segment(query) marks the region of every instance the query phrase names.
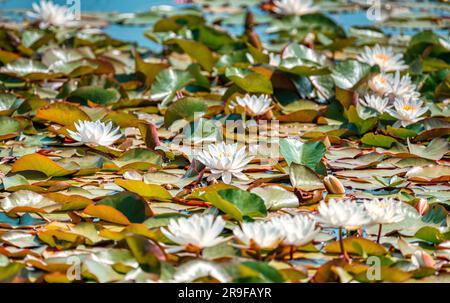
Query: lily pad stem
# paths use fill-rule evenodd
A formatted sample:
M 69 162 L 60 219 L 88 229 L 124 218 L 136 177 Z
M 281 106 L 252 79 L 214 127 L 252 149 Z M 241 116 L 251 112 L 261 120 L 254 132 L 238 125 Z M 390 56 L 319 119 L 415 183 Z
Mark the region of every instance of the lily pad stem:
M 339 227 L 339 240 L 341 253 L 346 261 L 349 262 L 350 260 L 350 259 L 346 251 L 345 250 L 343 241 L 342 228 L 343 227 Z
M 376 241 L 378 245 L 380 242 L 381 235 L 382 231 L 382 224 L 379 224 L 379 227 L 377 236 L 377 240 Z

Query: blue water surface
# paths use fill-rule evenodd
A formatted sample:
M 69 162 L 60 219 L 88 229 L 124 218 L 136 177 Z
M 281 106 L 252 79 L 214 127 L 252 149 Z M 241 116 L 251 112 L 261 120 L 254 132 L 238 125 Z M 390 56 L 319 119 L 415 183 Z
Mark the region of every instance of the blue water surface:
M 127 13 L 148 11 L 151 7 L 159 5 L 170 5 L 179 6 L 183 4 L 178 4 L 173 0 L 84 0 L 80 0 L 81 8 L 81 12 L 106 12 Z M 146 26 L 122 25 L 112 24 L 103 30 L 114 38 L 137 43 L 138 45 L 154 49 L 158 46 L 146 38 L 143 34 L 147 28 Z M 334 14 L 329 16 L 346 29 L 352 26 L 365 26 L 374 24 L 367 18 L 364 11 L 354 11 L 341 14 Z M 34 0 L 0 0 L 0 15 L 9 18 L 13 18 L 11 9 L 30 9 Z M 265 27 L 260 27 L 256 29 L 264 41 L 268 38 L 264 33 Z M 235 27 L 230 30 L 233 34 L 239 35 L 242 31 L 242 27 Z M 60 4 L 66 4 L 66 0 L 53 0 L 53 2 Z M 392 29 L 388 29 L 384 31 L 389 34 L 396 32 Z M 264 14 L 264 12 L 254 9 L 255 14 Z M 415 32 L 410 32 L 406 34 L 412 34 Z

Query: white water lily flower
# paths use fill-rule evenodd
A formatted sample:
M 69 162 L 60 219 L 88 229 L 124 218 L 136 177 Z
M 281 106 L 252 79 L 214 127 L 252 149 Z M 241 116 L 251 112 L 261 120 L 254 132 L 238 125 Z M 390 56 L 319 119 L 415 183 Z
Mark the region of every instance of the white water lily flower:
M 216 217 L 212 215 L 203 215 L 195 214 L 188 218 L 171 219 L 166 230 L 166 228 L 161 228 L 162 233 L 168 238 L 174 242 L 183 246 L 191 245 L 199 248 L 210 247 L 218 244 L 226 240 L 225 238 L 219 236 L 222 232 L 225 226 L 225 222 L 220 216 Z
M 386 224 L 397 223 L 402 221 L 407 217 L 407 212 L 404 206 L 403 202 L 397 201 L 391 198 L 385 198 L 383 199 L 378 199 L 368 200 L 364 201 L 364 205 L 369 215 L 372 219 L 372 224 Z
M 182 265 L 178 268 L 173 277 L 173 282 L 180 283 L 194 282 L 198 279 L 206 277 L 211 277 L 222 283 L 230 282 L 231 278 L 224 268 L 218 264 L 201 260 L 195 260 L 190 262 L 189 262 Z
M 283 240 L 283 236 L 279 228 L 278 228 L 270 221 L 255 221 L 257 222 L 246 223 L 242 223 L 240 228 L 236 228 L 232 231 L 237 239 L 248 247 L 252 247 L 255 245 L 259 248 L 263 248 L 269 249 L 277 247 L 282 240 Z
M 120 131 L 120 127 L 113 129 L 113 125 L 111 121 L 107 123 L 102 122 L 99 120 L 93 122 L 89 121 L 83 121 L 79 120 L 75 125 L 76 129 L 76 132 L 69 130 L 67 131 L 73 139 L 80 142 L 87 144 L 91 144 L 103 146 L 110 146 L 121 137 Z
M 401 126 L 405 127 L 411 124 L 418 122 L 423 114 L 427 112 L 428 107 L 423 105 L 423 102 L 419 99 L 412 99 L 408 100 L 400 99 L 396 99 L 394 103 L 394 107 L 386 110 L 390 115 L 400 120 L 393 125 L 396 127 L 400 124 Z
M 316 221 L 311 216 L 305 215 L 297 215 L 293 216 L 289 215 L 283 215 L 281 216 L 272 218 L 271 220 L 276 227 L 279 228 L 283 236 L 282 244 L 286 245 L 297 246 L 302 246 L 312 241 L 319 231 L 316 227 Z
M 384 73 L 380 73 L 368 80 L 368 85 L 371 90 L 381 96 L 385 96 L 390 90 L 391 85 L 393 78 L 392 80 L 392 75 Z
M 238 148 L 238 144 L 228 144 L 221 142 L 222 143 L 208 145 L 206 149 L 199 151 L 196 158 L 211 170 L 211 174 L 208 178 L 209 181 L 221 177 L 224 183 L 230 183 L 233 176 L 243 180 L 248 180 L 248 178 L 242 171 L 245 166 L 251 161 L 252 157 L 247 156 L 246 153 L 245 147 Z
M 56 4 L 51 1 L 42 0 L 38 3 L 33 3 L 32 6 L 33 10 L 26 13 L 28 16 L 39 21 L 39 26 L 42 28 L 47 28 L 51 26 L 62 27 L 68 27 L 76 25 L 76 17 L 74 13 L 67 7 Z
M 391 74 L 381 73 L 375 76 L 369 80 L 368 84 L 372 91 L 373 91 L 382 97 L 387 97 L 391 100 L 397 98 L 406 99 L 404 100 L 414 99 L 418 98 L 421 94 L 416 91 L 416 85 L 413 84 L 409 75 L 400 76 L 400 72 L 397 71 L 395 74 Z
M 402 59 L 403 55 L 401 54 L 395 54 L 391 47 L 382 47 L 378 44 L 371 48 L 365 45 L 364 52 L 356 58 L 360 61 L 366 63 L 370 65 L 378 65 L 381 71 L 386 72 L 402 70 L 407 69 L 408 67 Z
M 410 76 L 407 74 L 403 76 L 400 75 L 400 72 L 397 71 L 394 76 L 389 75 L 388 80 L 388 88 L 386 92 L 390 97 L 395 97 L 408 100 L 411 99 L 417 99 L 420 95 L 416 89 L 416 85 L 412 83 Z
M 321 201 L 318 208 L 319 214 L 317 218 L 319 222 L 323 223 L 324 225 L 348 229 L 349 230 L 354 230 L 371 223 L 371 219 L 366 210 L 363 204 L 358 204 L 350 200 L 343 200 L 337 201 L 331 198 L 328 203 Z
M 238 105 L 244 108 L 249 111 L 252 116 L 257 116 L 265 114 L 270 108 L 271 102 L 271 98 L 267 95 L 259 95 L 261 96 L 247 94 L 243 97 L 237 96 L 235 101 L 231 102 L 230 107 L 232 110 Z
M 388 98 L 380 97 L 382 96 L 372 95 L 366 95 L 365 94 L 364 99 L 359 99 L 359 103 L 366 107 L 372 108 L 381 114 L 388 108 L 389 100 Z
M 312 4 L 314 4 L 312 0 L 276 0 L 273 2 L 274 6 L 273 11 L 278 14 L 285 15 L 298 15 L 298 16 L 315 12 L 319 9 Z
M 33 191 L 27 190 L 19 190 L 6 197 L 0 201 L 0 208 L 7 212 L 12 210 L 18 207 L 24 207 L 44 209 L 49 207 L 56 206 L 57 203 Z

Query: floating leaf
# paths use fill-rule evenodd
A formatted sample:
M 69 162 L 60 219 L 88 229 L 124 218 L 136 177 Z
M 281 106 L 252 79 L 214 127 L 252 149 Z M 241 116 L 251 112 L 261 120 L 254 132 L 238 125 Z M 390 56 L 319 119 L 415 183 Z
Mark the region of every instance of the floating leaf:
M 106 205 L 89 205 L 84 211 L 84 213 L 101 219 L 110 222 L 123 225 L 127 225 L 131 223 L 127 217 L 122 213 L 114 208 L 114 207 Z
M 358 114 L 357 110 L 354 106 L 350 106 L 348 110 L 346 112 L 347 118 L 349 122 L 355 125 L 360 135 L 364 134 L 370 130 L 371 130 L 376 126 L 378 119 L 373 117 L 366 119 L 362 119 Z
M 178 44 L 180 48 L 190 56 L 193 60 L 201 65 L 206 71 L 211 72 L 214 65 L 215 61 L 213 54 L 210 49 L 203 44 L 195 41 L 179 39 L 174 39 L 167 42 L 168 43 L 174 43 Z
M 116 89 L 112 88 L 107 89 L 95 86 L 86 86 L 77 89 L 70 94 L 67 99 L 70 101 L 79 103 L 85 105 L 90 101 L 99 104 L 105 105 L 117 102 L 120 98 L 120 93 Z
M 151 86 L 159 72 L 160 72 L 168 67 L 168 65 L 164 63 L 149 63 L 144 61 L 139 54 L 140 53 L 136 53 L 135 56 L 135 60 L 136 72 L 144 77 L 144 81 L 147 86 Z
M 207 111 L 208 107 L 206 103 L 201 99 L 187 97 L 177 101 L 169 106 L 164 116 L 164 123 L 166 127 L 168 127 L 173 124 L 176 120 L 183 119 L 189 121 L 193 121 L 197 117 L 198 117 Z
M 148 272 L 159 273 L 161 266 L 160 261 L 165 261 L 165 255 L 161 248 L 157 244 L 151 240 L 144 237 L 140 235 L 134 235 L 126 237 L 127 244 L 129 247 L 136 260 L 145 271 Z
M 6 115 L 10 115 L 22 104 L 24 100 L 20 98 L 17 98 L 15 95 L 11 94 L 0 94 L 0 114 L 1 116 Z
M 450 167 L 446 166 L 429 165 L 427 166 L 419 167 L 415 167 L 410 170 L 405 174 L 408 179 L 423 181 L 441 181 L 445 182 L 450 180 Z
M 159 20 L 154 25 L 153 30 L 156 32 L 177 31 L 178 30 L 185 26 L 190 27 L 196 25 L 203 24 L 205 21 L 203 17 L 201 16 L 190 14 L 178 14 L 168 18 L 164 18 Z
M 53 103 L 39 109 L 36 114 L 36 117 L 45 120 L 68 126 L 72 125 L 80 120 L 85 121 L 89 121 L 90 119 L 88 115 L 75 105 L 70 103 L 64 102 L 58 103 Z
M 280 283 L 284 281 L 282 276 L 279 272 L 269 265 L 265 263 L 259 262 L 250 261 L 242 262 L 240 267 L 241 277 L 238 282 L 271 282 Z
M 110 265 L 105 264 L 92 260 L 86 260 L 83 264 L 88 272 L 95 277 L 98 282 L 103 283 L 107 283 L 116 281 L 120 280 L 124 277 L 115 271 L 114 271 Z
M 21 58 L 9 63 L 5 66 L 0 69 L 0 74 L 5 74 L 17 77 L 26 79 L 31 81 L 35 81 L 55 78 L 59 76 L 59 74 L 54 74 L 50 73 L 48 67 L 41 63 L 42 62 Z
M 344 248 L 348 253 L 353 254 L 362 255 L 364 254 L 376 256 L 381 256 L 387 254 L 386 249 L 381 245 L 364 238 L 358 237 L 350 237 L 343 239 Z M 335 241 L 325 246 L 324 250 L 328 253 L 340 253 L 339 241 Z
M 366 133 L 361 139 L 361 142 L 368 145 L 373 146 L 383 147 L 386 148 L 390 148 L 397 140 L 391 137 L 379 134 L 370 133 Z
M 449 152 L 449 147 L 448 140 L 443 138 L 435 138 L 426 146 L 421 145 L 417 144 L 413 144 L 408 141 L 408 146 L 410 153 L 426 159 L 436 160 L 440 160 L 445 154 Z
M 47 157 L 39 154 L 30 154 L 22 157 L 16 161 L 12 167 L 11 172 L 30 171 L 37 171 L 41 172 L 50 177 L 56 177 L 69 175 L 74 173 L 78 170 L 78 166 L 72 162 L 68 165 L 63 166 Z
M 170 201 L 172 198 L 171 194 L 164 188 L 162 186 L 153 184 L 147 184 L 141 181 L 137 180 L 129 180 L 115 179 L 115 183 L 128 191 L 133 192 L 141 196 L 146 198 L 153 199 L 161 201 Z
M 190 73 L 185 71 L 176 71 L 171 68 L 169 68 L 162 71 L 157 75 L 155 80 L 152 86 L 152 93 L 151 98 L 154 100 L 163 100 L 163 104 L 165 105 L 169 103 L 175 95 L 177 91 L 183 89 L 185 86 L 194 81 L 194 79 Z
M 299 201 L 297 197 L 294 193 L 287 190 L 282 187 L 278 186 L 267 186 L 263 187 L 257 187 L 251 190 L 251 192 L 257 195 L 263 199 L 266 207 L 269 210 L 277 210 L 283 208 L 295 208 L 299 206 Z
M 320 161 L 327 151 L 326 147 L 323 143 L 319 141 L 307 142 L 303 142 L 299 140 L 293 139 L 280 139 L 280 151 L 283 156 L 288 164 L 289 165 L 293 163 L 305 165 L 314 170 L 316 169 Z
M 351 89 L 355 86 L 364 78 L 368 75 L 370 71 L 370 67 L 368 64 L 364 63 L 354 60 L 347 60 L 341 62 L 333 68 L 331 75 L 335 82 L 338 87 L 345 89 Z
M 239 189 L 229 188 L 231 189 L 223 189 L 216 192 L 213 191 L 205 193 L 205 199 L 219 209 L 237 220 L 242 220 L 244 216 L 255 217 L 263 217 L 267 215 L 267 210 L 263 200 L 259 196 Z
M 121 192 L 98 201 L 95 205 L 90 205 L 83 211 L 87 214 L 98 217 L 104 220 L 115 223 L 121 224 L 138 223 L 142 223 L 147 217 L 148 207 L 145 201 L 141 197 L 134 193 L 128 192 Z
M 2 140 L 15 137 L 18 135 L 21 129 L 20 123 L 15 119 L 10 117 L 4 116 L 0 116 L 0 139 Z
M 272 94 L 273 90 L 271 82 L 269 78 L 263 74 L 257 73 L 247 69 L 237 68 L 232 68 L 230 67 L 226 69 L 225 76 L 234 82 L 237 86 L 245 91 L 252 93 L 257 93 Z
M 442 233 L 436 228 L 429 226 L 424 226 L 416 232 L 414 236 L 417 238 L 430 242 L 434 244 L 438 244 L 448 240 L 450 240 L 450 233 Z

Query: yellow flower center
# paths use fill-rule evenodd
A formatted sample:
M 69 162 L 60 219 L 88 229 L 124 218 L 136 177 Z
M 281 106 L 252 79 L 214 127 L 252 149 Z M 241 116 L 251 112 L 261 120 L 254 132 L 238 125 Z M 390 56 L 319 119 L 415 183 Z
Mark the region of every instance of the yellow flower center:
M 404 104 L 406 105 L 402 105 L 402 109 L 406 111 L 411 111 L 416 109 L 416 106 L 414 105 L 408 104 Z
M 373 56 L 376 60 L 380 60 L 384 62 L 386 62 L 391 58 L 387 55 L 382 53 L 377 53 L 379 54 L 374 54 Z

